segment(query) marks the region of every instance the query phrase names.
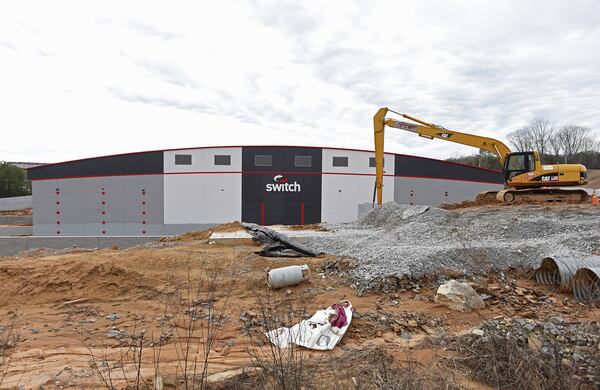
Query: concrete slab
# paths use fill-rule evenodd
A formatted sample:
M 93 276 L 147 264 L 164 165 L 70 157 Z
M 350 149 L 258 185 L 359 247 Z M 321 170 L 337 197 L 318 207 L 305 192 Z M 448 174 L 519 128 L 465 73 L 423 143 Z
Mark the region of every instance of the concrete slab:
M 0 225 L 31 225 L 33 224 L 33 220 L 32 216 L 0 216 Z
M 223 232 L 213 232 L 209 239 L 217 244 L 230 246 L 237 245 L 247 245 L 253 243 L 251 235 L 245 230 L 237 230 L 239 231 Z M 308 237 L 311 237 L 330 234 L 333 232 L 323 231 L 319 231 L 310 229 L 302 230 L 290 229 L 289 227 L 282 225 L 267 226 L 271 229 L 284 234 L 291 239 L 300 243 L 306 242 Z

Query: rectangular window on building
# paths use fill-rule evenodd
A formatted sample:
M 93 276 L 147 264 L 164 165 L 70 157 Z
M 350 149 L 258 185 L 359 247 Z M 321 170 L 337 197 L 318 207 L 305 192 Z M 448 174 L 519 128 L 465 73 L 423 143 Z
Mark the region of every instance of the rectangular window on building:
M 214 155 L 214 165 L 223 165 L 230 166 L 231 164 L 231 155 Z
M 175 156 L 175 165 L 192 165 L 192 155 L 186 154 L 187 155 L 177 154 Z
M 348 157 L 333 157 L 332 162 L 333 167 L 348 167 Z
M 295 156 L 295 167 L 311 167 L 312 165 L 312 156 Z
M 272 156 L 270 155 L 255 155 L 254 158 L 254 165 L 258 167 L 268 167 L 272 166 Z
M 370 157 L 369 160 L 369 167 L 376 167 L 375 158 L 376 157 Z M 384 166 L 385 164 L 385 158 L 384 160 Z

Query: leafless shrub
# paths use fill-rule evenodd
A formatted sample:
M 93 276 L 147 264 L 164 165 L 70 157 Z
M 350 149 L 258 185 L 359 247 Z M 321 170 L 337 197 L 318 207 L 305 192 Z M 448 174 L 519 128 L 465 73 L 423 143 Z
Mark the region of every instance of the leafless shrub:
M 304 348 L 291 343 L 287 348 L 280 348 L 272 343 L 264 335 L 283 326 L 289 327 L 309 317 L 305 309 L 295 309 L 287 297 L 281 301 L 276 301 L 271 293 L 267 292 L 264 296 L 257 297 L 258 312 L 255 318 L 245 323 L 243 328 L 250 340 L 250 346 L 247 351 L 251 361 L 251 365 L 256 368 L 257 375 L 249 380 L 243 385 L 249 388 L 292 390 L 299 389 L 312 389 L 315 376 L 314 369 L 318 366 L 323 352 L 310 353 Z
M 506 389 L 559 390 L 576 389 L 580 388 L 574 377 L 571 369 L 563 364 L 557 350 L 551 357 L 529 347 L 510 335 L 497 332 L 488 332 L 484 336 L 472 335 L 460 336 L 451 341 L 449 349 L 457 352 L 458 356 L 446 359 L 455 367 L 462 367 L 468 369 L 472 377 L 492 387 Z
M 13 313 L 10 318 L 10 322 L 6 325 L 0 325 L 0 386 L 1 386 L 8 373 L 10 357 L 15 351 L 20 340 L 16 324 L 17 318 L 17 314 Z
M 125 333 L 114 331 L 115 338 L 118 339 L 123 348 L 114 353 L 109 346 L 105 345 L 102 348 L 101 355 L 96 354 L 92 345 L 86 344 L 91 361 L 91 366 L 107 389 L 114 389 L 121 386 L 121 382 L 125 383 L 127 387 L 137 389 L 150 387 L 149 383 L 141 376 L 143 354 L 146 347 L 145 331 L 138 328 L 137 321 L 129 332 Z M 126 374 L 130 371 L 130 375 Z
M 215 270 L 204 268 L 203 276 L 196 278 L 188 277 L 186 289 L 183 294 L 176 294 L 174 298 L 169 301 L 168 305 L 173 322 L 175 348 L 178 357 L 177 376 L 181 378 L 184 389 L 205 389 L 208 373 L 209 361 L 216 343 L 219 339 L 226 318 L 225 312 L 229 304 L 230 288 L 226 286 L 221 289 L 225 292 L 222 297 L 218 298 L 219 284 L 219 273 Z
M 111 352 L 111 348 L 104 346 L 101 353 L 94 352 L 93 346 L 87 345 L 93 368 L 106 388 L 112 389 L 124 387 L 131 389 L 162 388 L 161 357 L 163 345 L 172 342 L 177 355 L 175 376 L 178 382 L 178 388 L 187 389 L 206 389 L 210 359 L 216 343 L 219 339 L 226 318 L 225 312 L 229 304 L 230 290 L 229 286 L 220 286 L 220 279 L 218 270 L 211 268 L 208 263 L 191 262 L 191 253 L 187 263 L 188 270 L 187 279 L 179 283 L 170 273 L 167 278 L 169 287 L 163 313 L 156 319 L 159 323 L 159 335 L 155 339 L 154 332 L 149 333 L 144 329 L 140 329 L 137 322 L 129 332 L 112 331 L 112 336 L 119 341 L 121 348 Z M 143 378 L 142 371 L 150 360 L 154 373 L 153 378 Z M 192 266 L 200 269 L 200 276 L 192 276 Z M 152 358 L 144 359 L 145 355 L 149 355 L 151 347 Z
M 444 389 L 448 390 L 460 388 L 452 378 L 447 377 L 446 373 L 441 370 L 433 370 L 429 367 L 425 367 L 412 356 L 410 350 L 394 351 L 394 357 L 387 351 L 377 348 L 369 348 L 365 349 L 347 352 L 337 360 L 346 365 L 350 362 L 350 368 L 345 370 L 345 376 L 350 378 L 350 385 L 356 390 L 429 390 Z M 349 388 L 345 386 L 339 388 Z
M 287 299 L 275 301 L 271 294 L 259 299 L 258 312 L 255 318 L 245 318 L 244 330 L 249 336 L 251 346 L 248 351 L 251 359 L 251 367 L 255 369 L 254 375 L 244 374 L 229 384 L 227 388 L 246 389 L 282 389 L 286 390 L 327 388 L 331 389 L 400 390 L 449 389 L 459 389 L 453 380 L 438 372 L 433 374 L 411 357 L 409 350 L 395 351 L 393 355 L 380 348 L 347 349 L 342 343 L 335 348 L 343 348 L 344 352 L 340 354 L 333 351 L 318 352 L 306 349 L 295 345 L 282 349 L 271 343 L 263 334 L 282 327 L 297 323 L 308 316 L 305 310 L 295 310 Z M 406 358 L 399 361 L 398 356 L 402 356 Z

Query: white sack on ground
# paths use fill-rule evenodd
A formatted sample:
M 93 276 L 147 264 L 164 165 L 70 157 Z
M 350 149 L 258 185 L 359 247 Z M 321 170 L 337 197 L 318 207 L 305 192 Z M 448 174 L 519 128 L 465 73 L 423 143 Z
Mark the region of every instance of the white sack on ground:
M 352 317 L 353 309 L 350 301 L 344 300 L 325 309 L 317 311 L 312 317 L 297 324 L 290 328 L 282 327 L 266 333 L 265 334 L 273 344 L 285 349 L 291 343 L 311 349 L 322 350 L 330 350 L 334 348 L 344 335 L 350 324 Z

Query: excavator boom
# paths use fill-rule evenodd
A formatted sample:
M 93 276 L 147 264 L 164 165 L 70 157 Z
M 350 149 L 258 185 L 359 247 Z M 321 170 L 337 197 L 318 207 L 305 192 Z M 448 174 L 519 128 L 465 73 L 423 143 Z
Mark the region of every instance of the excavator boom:
M 384 167 L 384 130 L 386 125 L 392 127 L 411 132 L 416 133 L 420 136 L 429 139 L 440 139 L 487 150 L 498 156 L 502 165 L 504 164 L 506 157 L 512 151 L 502 142 L 492 138 L 480 136 L 449 130 L 441 126 L 426 122 L 405 114 L 396 113 L 401 116 L 419 124 L 405 122 L 390 118 L 385 118 L 386 114 L 390 111 L 388 108 L 380 108 L 374 117 L 375 154 L 376 166 L 376 181 L 377 203 L 382 205 L 382 194 Z

